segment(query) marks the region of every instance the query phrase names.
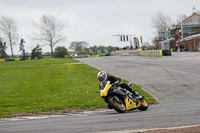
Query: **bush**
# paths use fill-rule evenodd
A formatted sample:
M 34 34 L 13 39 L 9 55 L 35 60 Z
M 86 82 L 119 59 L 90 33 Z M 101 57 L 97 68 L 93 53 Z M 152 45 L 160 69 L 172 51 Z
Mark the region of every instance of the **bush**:
M 37 59 L 43 59 L 42 54 L 42 48 L 38 47 L 40 46 L 38 44 L 36 47 L 32 49 L 31 58 L 31 60 L 36 58 L 37 56 Z
M 0 58 L 8 58 L 9 57 L 5 51 L 3 51 Z
M 59 46 L 55 48 L 55 55 L 54 53 L 55 58 L 65 58 L 65 55 L 69 54 L 68 53 L 67 49 L 63 46 Z

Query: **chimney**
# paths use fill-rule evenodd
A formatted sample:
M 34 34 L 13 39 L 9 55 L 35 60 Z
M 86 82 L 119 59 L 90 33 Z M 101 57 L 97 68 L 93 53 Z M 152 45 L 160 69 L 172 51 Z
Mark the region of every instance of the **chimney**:
M 193 6 L 192 11 L 193 15 L 196 14 L 197 14 L 197 10 L 196 10 L 195 6 Z

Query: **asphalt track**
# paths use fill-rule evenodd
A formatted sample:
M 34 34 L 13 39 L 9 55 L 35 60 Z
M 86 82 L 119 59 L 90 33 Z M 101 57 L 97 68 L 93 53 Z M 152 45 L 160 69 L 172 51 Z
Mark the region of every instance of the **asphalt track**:
M 115 75 L 139 85 L 159 100 L 159 104 L 151 105 L 147 111 L 142 112 L 136 110 L 121 114 L 117 113 L 113 110 L 108 110 L 96 112 L 85 113 L 65 114 L 54 116 L 49 116 L 51 118 L 30 120 L 10 121 L 0 121 L 0 133 L 9 133 L 13 132 L 18 133 L 25 133 L 29 132 L 38 133 L 65 133 L 67 132 L 72 133 L 95 132 L 118 131 L 126 131 L 140 129 L 161 128 L 182 126 L 195 125 L 199 125 L 200 123 L 200 53 L 174 53 L 173 57 L 157 57 L 121 56 L 77 59 L 82 62 L 100 70 L 104 70 L 111 74 Z

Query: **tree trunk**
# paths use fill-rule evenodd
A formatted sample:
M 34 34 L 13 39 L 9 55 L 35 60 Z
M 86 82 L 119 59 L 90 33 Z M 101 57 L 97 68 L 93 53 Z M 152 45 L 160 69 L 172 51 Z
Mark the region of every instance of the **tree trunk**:
M 51 57 L 53 58 L 54 57 L 53 54 L 53 48 L 52 44 L 50 45 L 51 49 Z
M 10 41 L 10 45 L 12 57 L 14 57 L 13 54 L 13 49 L 11 39 Z

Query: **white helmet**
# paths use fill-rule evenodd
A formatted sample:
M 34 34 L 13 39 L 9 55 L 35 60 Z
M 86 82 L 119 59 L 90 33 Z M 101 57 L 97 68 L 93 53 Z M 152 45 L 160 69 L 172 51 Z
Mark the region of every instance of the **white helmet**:
M 99 81 L 99 82 L 106 81 L 108 77 L 106 72 L 104 71 L 100 71 L 97 75 L 97 77 Z

